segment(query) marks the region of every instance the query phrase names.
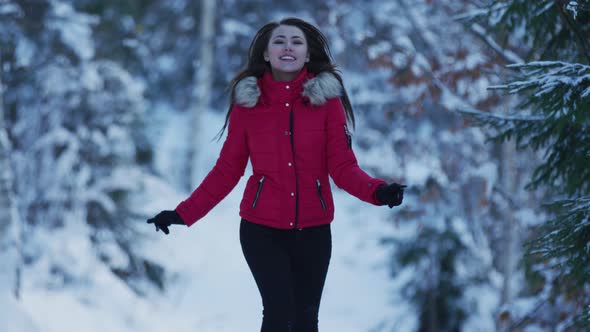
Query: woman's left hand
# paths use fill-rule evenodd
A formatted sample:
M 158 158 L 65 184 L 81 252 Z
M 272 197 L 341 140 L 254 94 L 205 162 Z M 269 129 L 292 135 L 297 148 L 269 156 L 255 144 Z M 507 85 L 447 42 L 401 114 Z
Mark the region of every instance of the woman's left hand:
M 172 210 L 164 210 L 159 213 L 154 217 L 147 220 L 147 223 L 150 224 L 151 223 L 155 225 L 157 231 L 162 230 L 167 236 L 169 233 L 169 227 L 173 224 L 177 224 L 181 225 L 185 224 L 181 217 L 180 217 L 176 211 Z
M 388 205 L 390 208 L 401 205 L 403 198 L 404 190 L 407 186 L 396 183 L 392 183 L 388 185 L 384 184 L 378 187 L 376 193 L 376 197 L 382 205 Z

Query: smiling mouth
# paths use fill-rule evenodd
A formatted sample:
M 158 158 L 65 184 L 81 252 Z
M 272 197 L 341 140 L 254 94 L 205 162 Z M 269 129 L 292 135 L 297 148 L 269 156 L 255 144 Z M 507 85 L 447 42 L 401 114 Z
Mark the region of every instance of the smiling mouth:
M 279 60 L 288 61 L 295 61 L 295 58 L 291 56 L 283 56 L 279 58 L 281 59 Z

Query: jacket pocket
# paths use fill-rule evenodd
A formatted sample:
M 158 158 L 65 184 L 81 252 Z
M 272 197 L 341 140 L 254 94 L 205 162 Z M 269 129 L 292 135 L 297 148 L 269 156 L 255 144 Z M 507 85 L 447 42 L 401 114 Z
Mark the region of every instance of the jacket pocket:
M 321 184 L 319 179 L 316 179 L 317 189 L 318 196 L 323 210 L 326 210 L 326 205 L 322 196 L 321 188 Z
M 258 200 L 264 183 L 265 177 L 266 176 L 262 176 L 260 180 L 259 181 L 258 187 L 252 206 L 252 208 L 255 208 Z

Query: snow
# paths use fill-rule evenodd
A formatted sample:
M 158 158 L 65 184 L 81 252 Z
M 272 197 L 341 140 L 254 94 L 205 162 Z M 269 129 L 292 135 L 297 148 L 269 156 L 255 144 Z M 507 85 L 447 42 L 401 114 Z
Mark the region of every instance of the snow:
M 542 224 L 547 220 L 547 216 L 541 211 L 537 209 L 527 208 L 523 208 L 515 213 L 515 217 L 519 220 L 519 224 L 532 227 L 536 226 L 540 226 Z
M 88 60 L 92 58 L 94 54 L 94 45 L 92 37 L 92 29 L 90 25 L 98 22 L 99 18 L 95 16 L 78 13 L 72 8 L 71 4 L 55 0 L 52 3 L 55 16 L 61 18 L 60 20 L 51 20 L 51 28 L 58 30 L 65 44 L 71 48 L 81 59 Z
M 429 157 L 429 154 L 420 155 L 420 159 L 411 159 L 406 161 L 405 170 L 405 177 L 408 183 L 418 186 L 423 186 L 429 178 L 435 178 L 442 185 L 448 183 L 448 179 L 441 167 L 441 163 L 439 159 L 433 157 Z
M 566 9 L 570 11 L 572 13 L 574 20 L 577 18 L 578 13 L 578 9 L 579 3 L 576 1 L 569 1 L 567 4 Z
M 493 187 L 495 186 L 498 179 L 498 168 L 496 164 L 490 161 L 484 163 L 478 167 L 473 169 L 471 174 L 480 176 L 485 179 L 486 187 L 486 197 L 491 197 Z
M 262 308 L 256 286 L 242 255 L 238 237 L 238 207 L 250 168 L 230 195 L 192 228 L 174 225 L 168 237 L 144 221 L 162 209 L 172 209 L 188 195 L 184 165 L 191 122 L 189 112 L 170 108 L 168 97 L 153 89 L 160 74 L 176 76 L 183 85 L 186 63 L 195 63 L 191 48 L 178 39 L 171 49 L 166 23 L 153 28 L 140 18 L 125 14 L 120 22 L 126 35 L 119 39 L 131 56 L 125 64 L 95 58 L 95 40 L 105 41 L 92 33 L 100 18 L 76 12 L 70 2 L 51 0 L 47 30 L 67 49 L 68 56 L 51 56 L 34 69 L 38 87 L 23 87 L 13 100 L 32 100 L 27 109 L 41 112 L 16 123 L 11 133 L 17 138 L 33 132 L 18 143 L 31 149 L 18 151 L 18 164 L 33 169 L 26 153 L 40 155 L 40 165 L 49 170 L 37 178 L 19 169 L 23 186 L 37 182 L 43 198 L 63 204 L 54 209 L 52 217 L 64 217 L 62 228 L 43 224 L 27 227 L 27 265 L 23 275 L 22 297 L 16 301 L 7 290 L 0 290 L 0 332 L 139 331 L 258 331 Z M 416 332 L 421 315 L 402 290 L 429 270 L 418 263 L 392 272 L 395 247 L 386 240 L 421 241 L 424 228 L 453 231 L 468 249 L 455 261 L 458 277 L 465 281 L 475 273 L 482 282 L 467 282 L 460 297 L 467 314 L 462 331 L 495 331 L 503 275 L 494 269 L 495 255 L 482 228 L 489 217 L 491 190 L 498 179 L 497 164 L 490 156 L 482 129 L 463 128 L 458 117 L 447 110 L 504 120 L 540 121 L 545 119 L 525 112 L 514 115 L 481 112 L 472 105 L 484 105 L 493 76 L 485 74 L 491 57 L 469 37 L 463 26 L 444 20 L 437 11 L 451 3 L 439 4 L 371 1 L 345 4 L 322 10 L 331 25 L 324 27 L 335 54 L 344 60 L 344 80 L 358 117 L 353 149 L 362 168 L 369 173 L 409 183 L 404 205 L 392 210 L 363 203 L 332 185 L 337 210 L 333 230 L 333 254 L 320 312 L 321 331 Z M 485 43 L 519 64 L 513 67 L 533 75 L 535 79 L 491 88 L 521 90 L 529 84 L 544 84 L 546 94 L 562 84 L 579 88 L 582 97 L 589 96 L 590 67 L 562 62 L 531 63 L 525 69 L 518 57 L 488 38 Z M 232 67 L 238 57 L 237 46 L 255 33 L 252 22 L 261 19 L 252 11 L 231 19 L 232 9 L 226 6 L 216 45 L 232 56 L 219 56 L 219 71 Z M 163 268 L 163 290 L 146 279 L 123 282 L 111 269 L 126 268 L 131 259 L 118 243 L 120 233 L 132 238 L 129 250 Z M 215 163 L 223 141 L 211 141 L 224 122 L 224 113 L 203 113 L 204 132 L 199 132 L 200 155 L 197 173 L 203 178 Z M 90 202 L 113 214 L 127 204 L 121 223 L 104 230 L 86 225 L 86 209 L 75 207 Z M 134 116 L 141 117 L 154 157 L 150 174 L 135 162 Z M 16 65 L 24 68 L 36 62 L 37 48 L 51 47 L 25 35 L 16 38 Z M 197 24 L 187 9 L 187 0 L 164 5 L 179 13 L 171 31 L 191 33 Z M 523 231 L 546 221 L 539 209 L 523 207 L 514 215 Z M 477 207 L 474 220 L 463 211 L 465 195 L 476 192 L 486 201 Z M 92 164 L 81 163 L 81 149 L 99 159 L 114 160 L 97 171 Z M 64 124 L 63 118 L 84 111 L 94 119 Z M 116 201 L 109 193 L 119 189 L 134 192 L 127 202 Z M 508 5 L 492 5 L 492 23 L 503 15 Z M 523 316 L 530 308 L 530 303 L 522 300 L 513 306 Z M 0 1 L 0 12 L 18 12 L 16 5 Z M 377 69 L 365 64 L 364 52 L 369 58 L 386 63 Z M 188 98 L 176 85 L 168 85 L 179 99 Z M 511 283 L 517 288 L 526 286 L 520 274 Z M 37 193 L 26 192 L 26 200 L 35 201 Z M 160 17 L 152 11 L 155 6 L 146 9 L 146 16 Z M 274 7 L 268 15 L 288 14 Z M 472 32 L 490 35 L 475 24 Z M 461 56 L 454 53 L 459 35 Z M 369 129 L 368 119 L 379 125 Z M 3 69 L 13 75 L 8 62 Z M 313 18 L 308 12 L 300 13 L 305 18 Z M 44 32 L 38 39 L 51 39 Z M 578 74 L 573 80 L 567 71 Z M 47 122 L 49 130 L 40 131 Z M 538 75 L 548 73 L 541 81 Z
M 194 17 L 190 16 L 187 16 L 183 17 L 179 20 L 178 25 L 180 28 L 187 31 L 193 29 L 196 23 Z
M 466 331 L 491 332 L 496 331 L 494 317 L 495 317 L 499 302 L 499 294 L 498 290 L 486 285 L 480 286 L 469 286 L 464 292 L 464 300 L 469 307 L 468 311 L 474 313 L 467 318 L 463 325 L 463 330 Z
M 32 62 L 33 58 L 35 54 L 35 45 L 30 41 L 26 38 L 18 39 L 18 43 L 16 49 L 16 59 L 17 61 L 15 65 L 25 67 L 29 66 Z
M 168 74 L 173 73 L 176 68 L 176 61 L 173 56 L 166 54 L 159 56 L 156 61 L 157 62 L 157 66 L 160 72 L 164 74 Z
M 1 292 L 0 295 L 0 313 L 0 331 L 5 332 L 43 332 L 35 324 L 33 318 L 25 310 L 20 302 L 14 299 L 11 295 Z
M 31 324 L 43 327 L 42 332 L 57 332 L 82 330 L 86 332 L 111 331 L 115 332 L 172 330 L 180 332 L 187 331 L 254 331 L 259 328 L 262 309 L 257 288 L 242 255 L 238 235 L 239 220 L 238 207 L 245 184 L 246 175 L 231 193 L 204 218 L 191 227 L 173 226 L 168 237 L 144 224 L 137 226 L 144 240 L 136 243 L 138 249 L 149 258 L 163 265 L 167 272 L 165 291 L 160 293 L 146 286 L 147 293 L 143 296 L 134 293 L 99 260 L 89 240 L 89 229 L 85 223 L 66 223 L 63 229 L 52 230 L 38 229 L 33 236 L 39 245 L 38 250 L 45 251 L 44 259 L 27 268 L 22 298 L 19 303 L 24 315 Z M 404 317 L 413 309 L 391 302 L 391 298 L 397 291 L 392 283 L 388 270 L 389 251 L 378 242 L 383 235 L 394 231 L 386 221 L 391 216 L 392 210 L 379 208 L 366 204 L 334 187 L 334 195 L 337 207 L 333 231 L 333 253 L 320 312 L 321 330 L 349 332 L 368 331 L 380 323 L 398 326 L 409 326 Z M 154 215 L 159 210 L 172 208 L 189 193 L 180 193 L 168 184 L 156 178 L 148 177 L 145 182 L 145 192 L 156 192 L 161 195 L 140 198 L 143 205 L 137 206 L 136 212 Z M 126 264 L 124 256 L 106 237 L 97 250 L 117 266 Z M 222 142 L 208 142 L 203 150 L 201 172 L 204 176 L 215 160 Z M 202 137 L 213 137 L 223 122 L 223 115 L 210 112 L 205 115 L 205 122 L 210 124 Z M 163 137 L 177 137 L 184 115 L 169 118 L 168 126 L 159 134 Z M 159 161 L 176 150 L 179 140 L 163 139 L 157 147 Z M 52 269 L 58 273 L 48 279 L 34 277 Z M 10 324 L 22 324 L 10 318 Z
M 373 60 L 386 53 L 391 52 L 392 46 L 390 42 L 388 41 L 381 41 L 373 45 L 370 46 L 367 52 L 368 52 L 369 59 Z
M 224 19 L 222 23 L 222 28 L 224 32 L 230 35 L 251 36 L 255 34 L 255 30 L 251 27 L 243 22 L 231 19 Z
M 22 14 L 22 9 L 17 5 L 19 4 L 3 1 L 1 2 L 0 3 L 0 15 L 4 15 L 7 16 L 11 14 L 15 15 L 16 16 L 21 16 Z

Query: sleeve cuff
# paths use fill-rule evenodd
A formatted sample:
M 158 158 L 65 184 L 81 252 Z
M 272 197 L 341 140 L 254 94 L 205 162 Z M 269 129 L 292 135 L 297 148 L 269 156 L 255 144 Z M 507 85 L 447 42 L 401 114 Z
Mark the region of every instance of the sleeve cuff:
M 190 222 L 190 219 L 187 214 L 188 214 L 188 208 L 182 203 L 180 203 L 175 210 L 182 220 L 187 226 L 191 226 L 194 222 Z

